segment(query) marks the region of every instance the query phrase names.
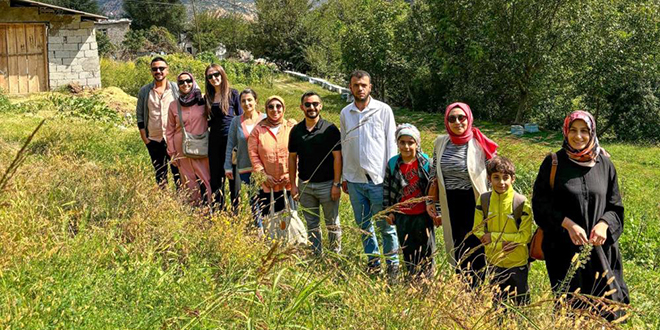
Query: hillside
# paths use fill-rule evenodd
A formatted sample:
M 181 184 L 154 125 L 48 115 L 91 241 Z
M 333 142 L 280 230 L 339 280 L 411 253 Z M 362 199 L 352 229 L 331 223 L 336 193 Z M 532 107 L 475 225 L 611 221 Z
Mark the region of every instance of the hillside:
M 254 1 L 250 0 L 195 0 L 196 10 L 200 13 L 207 10 L 214 10 L 221 9 L 232 12 L 247 14 L 253 11 Z M 97 0 L 99 7 L 105 16 L 106 15 L 113 17 L 121 17 L 123 13 L 122 5 L 124 0 Z M 191 0 L 182 0 L 182 2 L 187 8 L 189 15 L 192 15 L 192 11 Z M 137 0 L 125 0 L 128 1 L 139 1 Z M 152 0 L 144 0 L 148 2 Z
M 315 261 L 302 251 L 283 249 L 248 234 L 249 210 L 244 207 L 238 217 L 216 216 L 210 219 L 182 205 L 172 190 L 160 191 L 153 182 L 151 165 L 131 119 L 116 113 L 131 113 L 136 100 L 114 87 L 77 97 L 51 92 L 13 100 L 11 107 L 0 97 L 0 178 L 27 137 L 43 118 L 49 118 L 30 145 L 24 162 L 0 194 L 0 301 L 0 328 L 41 329 L 45 328 L 90 329 L 278 329 L 282 328 L 323 329 L 602 329 L 597 320 L 567 318 L 565 312 L 554 314 L 543 262 L 534 262 L 530 276 L 533 304 L 506 315 L 492 308 L 491 293 L 486 286 L 471 294 L 454 276 L 442 250 L 436 256 L 438 274 L 434 280 L 417 289 L 403 285 L 389 286 L 385 280 L 364 275 L 359 235 L 347 196 L 343 194 L 340 211 L 344 233 L 342 254 Z M 625 276 L 632 293 L 632 317 L 623 329 L 656 329 L 660 327 L 660 261 L 657 256 L 660 248 L 660 215 L 657 198 L 652 194 L 660 185 L 660 147 L 604 142 L 619 172 L 626 211 L 626 228 L 621 239 Z M 528 195 L 540 162 L 547 152 L 560 148 L 559 135 L 549 132 L 519 138 L 508 135 L 506 127 L 479 121 L 478 126 L 501 145 L 500 153 L 515 160 L 518 174 L 515 188 Z M 304 91 L 316 90 L 324 99 L 323 117 L 336 123 L 344 103 L 339 96 L 291 78 L 277 76 L 269 83 L 251 84 L 262 100 L 275 93 L 283 97 L 287 105 L 286 117 L 302 119 L 298 98 Z M 413 122 L 422 132 L 424 149 L 430 153 L 433 139 L 444 130 L 441 115 L 395 109 L 396 122 Z M 235 81 L 233 87 L 243 89 L 247 85 Z M 441 247 L 442 235 L 437 235 Z

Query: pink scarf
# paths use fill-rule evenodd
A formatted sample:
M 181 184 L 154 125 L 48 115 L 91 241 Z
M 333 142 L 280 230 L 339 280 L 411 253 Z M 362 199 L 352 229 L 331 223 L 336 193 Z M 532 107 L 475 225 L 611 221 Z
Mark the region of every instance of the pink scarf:
M 585 166 L 591 166 L 592 163 L 601 153 L 609 158 L 609 154 L 604 149 L 600 147 L 596 132 L 596 123 L 594 117 L 589 112 L 577 110 L 572 112 L 565 118 L 563 128 L 564 141 L 562 147 L 567 153 L 570 158 L 580 165 Z M 577 150 L 571 147 L 568 141 L 568 137 L 571 125 L 576 120 L 581 120 L 586 123 L 590 131 L 590 139 L 588 144 L 583 150 Z
M 498 145 L 487 137 L 477 128 L 472 126 L 473 122 L 473 116 L 470 108 L 467 104 L 459 102 L 450 104 L 446 109 L 444 120 L 447 133 L 448 133 L 452 142 L 456 145 L 463 145 L 469 142 L 473 137 L 484 151 L 488 160 L 495 156 Z M 450 111 L 455 108 L 459 108 L 464 112 L 467 117 L 467 128 L 463 134 L 459 135 L 453 133 L 449 126 L 448 117 Z

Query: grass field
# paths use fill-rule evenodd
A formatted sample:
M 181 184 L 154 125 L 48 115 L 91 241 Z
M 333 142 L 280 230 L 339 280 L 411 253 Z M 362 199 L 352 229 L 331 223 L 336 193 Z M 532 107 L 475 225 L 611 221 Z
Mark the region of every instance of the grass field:
M 530 278 L 533 304 L 504 315 L 492 305 L 488 287 L 470 293 L 453 275 L 442 249 L 437 255 L 437 277 L 422 289 L 403 285 L 389 286 L 384 279 L 370 277 L 362 272 L 365 260 L 346 194 L 342 198 L 340 212 L 344 233 L 342 255 L 329 255 L 323 260 L 312 259 L 303 251 L 279 248 L 255 238 L 246 227 L 250 220 L 247 208 L 237 217 L 221 215 L 209 219 L 182 204 L 173 191 L 161 191 L 155 186 L 149 157 L 131 120 L 108 114 L 103 103 L 122 114 L 133 112 L 134 99 L 112 89 L 106 89 L 94 100 L 74 104 L 50 93 L 11 101 L 17 105 L 0 111 L 0 176 L 4 172 L 27 137 L 43 118 L 49 118 L 31 143 L 25 160 L 0 195 L 0 329 L 455 329 L 601 329 L 600 322 L 589 317 L 567 318 L 564 312 L 554 313 L 543 263 L 534 262 Z M 660 146 L 604 143 L 619 171 L 625 207 L 625 229 L 620 241 L 625 264 L 623 273 L 632 294 L 632 315 L 624 329 L 660 329 L 660 205 L 656 193 L 660 186 Z M 516 188 L 529 196 L 538 166 L 546 153 L 560 148 L 560 135 L 546 132 L 520 138 L 509 135 L 506 127 L 487 123 L 477 124 L 501 145 L 500 154 L 515 160 L 518 173 Z M 307 90 L 317 90 L 324 98 L 323 117 L 337 123 L 344 100 L 315 86 L 280 76 L 272 85 L 254 86 L 261 100 L 274 93 L 284 97 L 287 107 L 286 117 L 302 119 L 298 97 Z M 411 122 L 422 130 L 424 149 L 430 154 L 434 137 L 443 131 L 442 115 L 395 110 L 397 122 Z M 61 114 L 64 109 L 77 109 Z

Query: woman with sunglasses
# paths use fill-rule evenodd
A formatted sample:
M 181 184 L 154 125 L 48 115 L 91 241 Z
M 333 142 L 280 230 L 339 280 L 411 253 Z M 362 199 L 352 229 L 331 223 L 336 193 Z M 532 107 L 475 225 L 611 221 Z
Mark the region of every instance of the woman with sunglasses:
M 230 125 L 233 119 L 243 113 L 239 99 L 239 94 L 237 90 L 229 87 L 229 82 L 224 69 L 219 64 L 210 64 L 205 71 L 205 102 L 206 110 L 209 115 L 210 136 L 209 137 L 209 162 L 211 174 L 211 184 L 215 206 L 220 209 L 224 209 L 224 189 L 225 177 L 224 162 L 226 153 L 228 136 Z M 232 177 L 228 177 L 229 188 L 232 204 L 232 210 L 236 213 L 237 201 L 236 183 Z
M 435 141 L 433 156 L 433 166 L 431 170 L 432 182 L 429 189 L 431 200 L 427 202 L 427 211 L 434 220 L 436 226 L 442 224 L 446 251 L 449 256 L 450 263 L 456 267 L 456 272 L 472 277 L 473 285 L 478 284 L 480 279 L 480 271 L 485 265 L 485 259 L 484 250 L 478 238 L 471 233 L 473 225 L 476 200 L 480 195 L 488 190 L 487 183 L 486 162 L 496 154 L 497 144 L 482 134 L 480 130 L 473 126 L 473 117 L 470 107 L 464 103 L 457 102 L 449 105 L 446 109 L 444 122 L 447 134 L 439 136 Z M 441 217 L 437 213 L 435 204 L 438 200 L 441 208 Z
M 251 176 L 253 169 L 248 150 L 248 138 L 253 130 L 259 122 L 265 119 L 266 115 L 257 110 L 258 99 L 256 92 L 251 89 L 244 89 L 239 96 L 241 105 L 244 110 L 243 115 L 234 117 L 230 125 L 227 143 L 227 148 L 224 163 L 225 176 L 230 180 L 237 180 L 237 182 L 249 185 Z M 257 197 L 254 193 L 254 189 L 249 189 L 248 192 L 250 205 L 254 219 L 257 228 L 262 228 L 261 216 L 257 207 Z M 232 158 L 232 149 L 236 146 L 236 155 Z M 237 196 L 241 186 L 237 185 Z M 234 172 L 238 174 L 238 178 L 234 177 Z M 233 165 L 233 158 L 235 159 L 235 165 Z
M 266 118 L 257 124 L 248 138 L 248 149 L 254 173 L 260 173 L 264 175 L 266 180 L 262 185 L 259 194 L 260 208 L 262 217 L 268 215 L 269 210 L 270 192 L 274 191 L 275 207 L 275 213 L 285 208 L 283 196 L 283 189 L 291 190 L 288 166 L 288 144 L 290 131 L 296 124 L 295 120 L 284 120 L 285 106 L 284 100 L 280 96 L 272 95 L 266 101 Z M 292 203 L 291 195 L 288 202 Z
M 209 162 L 208 158 L 191 158 L 184 156 L 182 146 L 183 134 L 181 125 L 182 121 L 187 133 L 198 135 L 208 130 L 207 114 L 202 95 L 191 73 L 183 72 L 177 78 L 179 94 L 178 99 L 170 104 L 168 114 L 168 119 L 166 131 L 167 141 L 174 141 L 168 144 L 168 153 L 174 165 L 178 167 L 181 175 L 182 186 L 187 187 L 191 204 L 199 204 L 202 200 L 200 182 L 204 185 L 207 202 L 211 203 L 210 193 L 211 189 L 210 183 Z M 182 119 L 178 114 L 180 105 Z

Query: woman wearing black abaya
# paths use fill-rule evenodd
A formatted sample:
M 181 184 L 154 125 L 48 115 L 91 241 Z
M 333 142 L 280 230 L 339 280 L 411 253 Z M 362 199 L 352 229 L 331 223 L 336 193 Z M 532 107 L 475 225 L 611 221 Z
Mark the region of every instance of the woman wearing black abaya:
M 623 230 L 624 209 L 619 190 L 616 171 L 608 153 L 600 147 L 596 135 L 596 125 L 592 115 L 583 111 L 574 111 L 565 119 L 563 128 L 564 138 L 562 149 L 556 153 L 557 164 L 554 180 L 554 188 L 550 185 L 553 159 L 552 154 L 543 161 L 534 185 L 532 203 L 535 221 L 543 230 L 545 235 L 542 246 L 546 261 L 546 266 L 553 290 L 556 294 L 573 293 L 578 289 L 584 301 L 570 296 L 572 307 L 586 309 L 592 309 L 610 321 L 622 316 L 622 310 L 614 312 L 606 308 L 590 306 L 596 301 L 587 296 L 602 297 L 621 303 L 629 304 L 629 293 L 623 278 L 622 263 L 618 240 Z M 572 277 L 567 276 L 575 255 L 589 245 L 594 245 L 583 268 L 578 268 Z

